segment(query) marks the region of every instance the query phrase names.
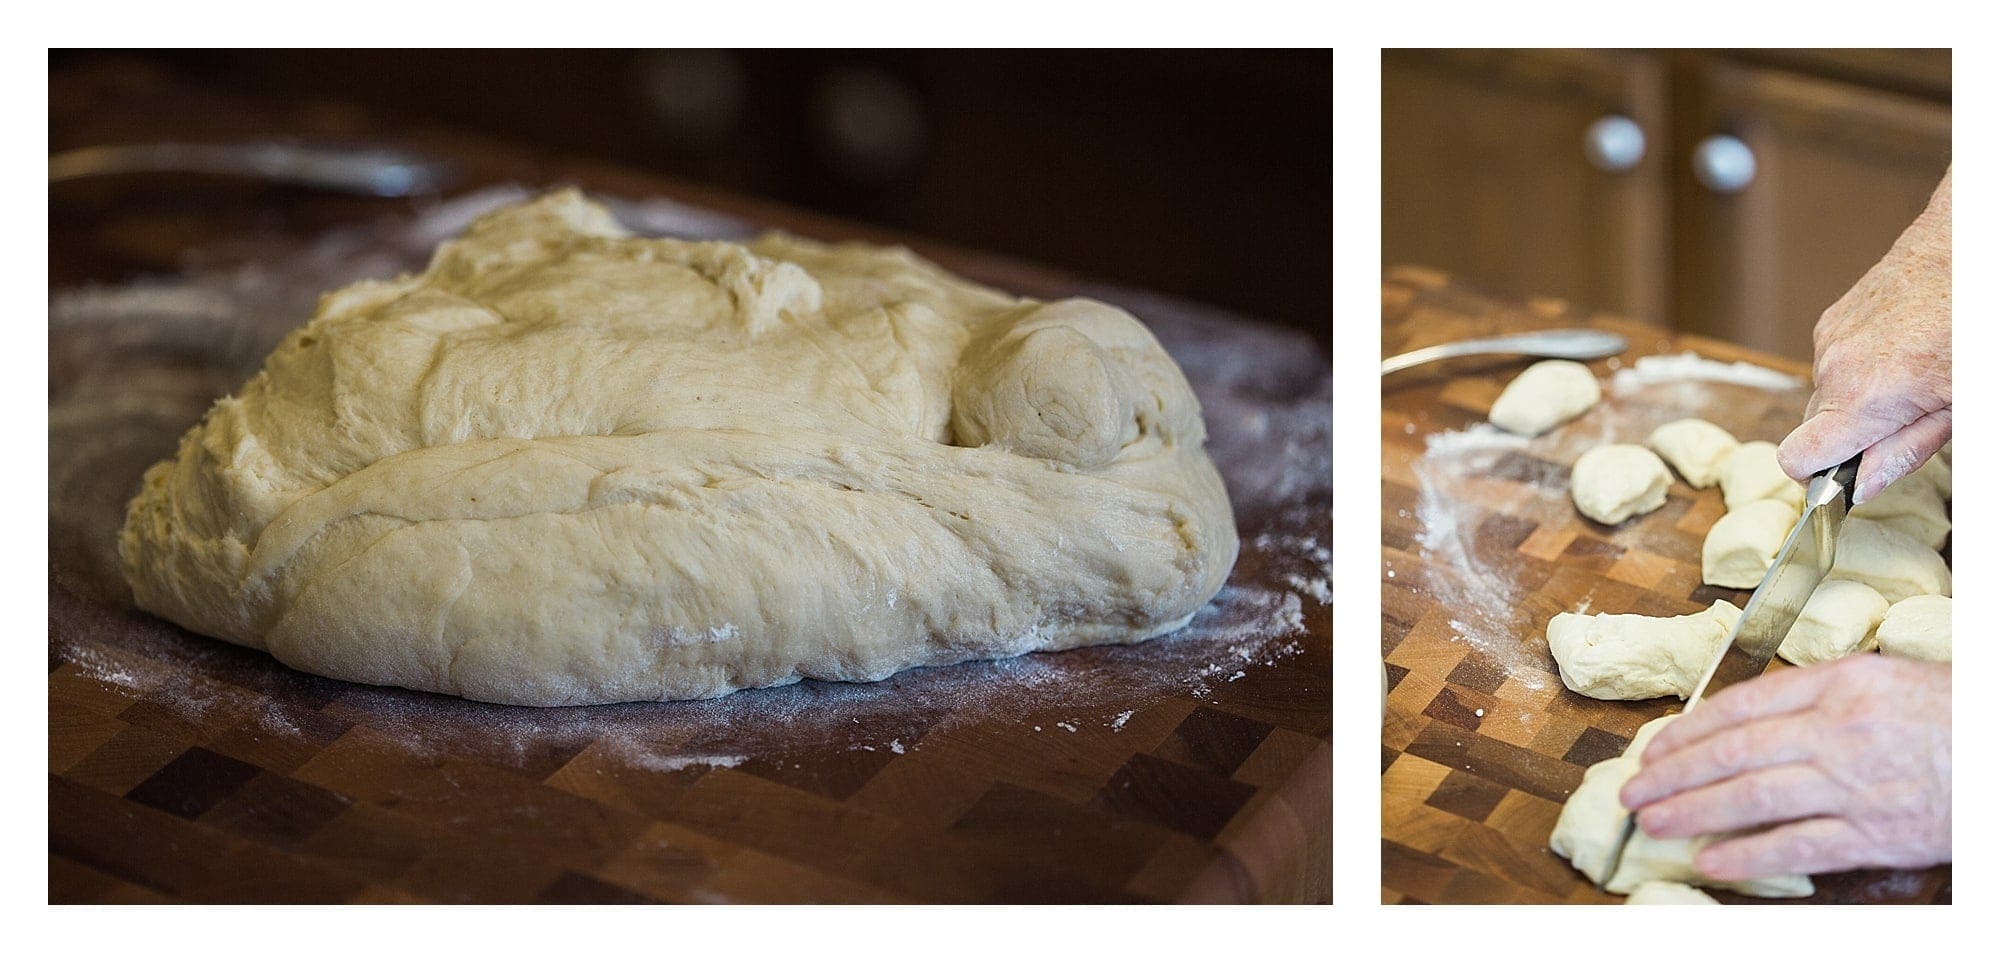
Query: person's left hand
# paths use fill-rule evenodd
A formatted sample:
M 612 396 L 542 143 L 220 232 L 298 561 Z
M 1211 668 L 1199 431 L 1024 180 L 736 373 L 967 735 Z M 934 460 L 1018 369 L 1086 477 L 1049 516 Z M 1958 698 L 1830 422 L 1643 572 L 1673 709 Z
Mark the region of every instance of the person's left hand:
M 1718 881 L 1874 867 L 1912 868 L 1947 861 L 1951 858 L 1951 666 L 1869 654 L 1767 674 L 1722 691 L 1664 727 L 1641 754 L 1642 768 L 1621 790 L 1622 804 L 1638 812 L 1639 828 L 1657 839 L 1758 830 L 1714 842 L 1697 853 L 1694 867 L 1705 877 Z

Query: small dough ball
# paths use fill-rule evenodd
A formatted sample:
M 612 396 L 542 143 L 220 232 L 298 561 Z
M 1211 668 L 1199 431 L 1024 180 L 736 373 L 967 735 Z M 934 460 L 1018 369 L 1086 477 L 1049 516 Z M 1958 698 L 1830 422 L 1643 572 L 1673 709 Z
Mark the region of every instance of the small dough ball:
M 1890 609 L 1889 601 L 1869 586 L 1852 580 L 1826 580 L 1814 591 L 1778 651 L 1779 656 L 1796 665 L 1806 665 L 1829 661 L 1851 654 L 1868 651 L 1875 646 L 1877 629 Z
M 1935 662 L 1951 663 L 1951 597 L 1942 595 L 1921 595 L 1900 601 L 1890 607 L 1878 630 L 1877 637 L 1882 654 Z
M 970 349 L 953 387 L 952 422 L 956 439 L 965 447 L 998 446 L 1023 456 L 1051 460 L 1090 470 L 1107 462 L 1138 433 L 1129 386 L 1121 378 L 1105 350 L 1080 330 L 1062 325 L 1039 326 L 984 349 Z
M 1549 360 L 1532 365 L 1515 378 L 1503 391 L 1490 410 L 1489 418 L 1493 424 L 1518 435 L 1537 436 L 1582 414 L 1601 400 L 1601 389 L 1597 380 L 1587 366 L 1573 361 Z
M 1664 462 L 1650 450 L 1633 444 L 1612 444 L 1593 448 L 1582 455 L 1573 467 L 1571 484 L 1572 496 L 1579 510 L 1598 523 L 1617 524 L 1636 515 L 1652 512 L 1664 504 L 1672 478 Z
M 1915 473 L 1924 476 L 1932 482 L 1946 501 L 1951 500 L 1953 474 L 1950 458 L 1951 447 L 1949 442 L 1921 466 Z
M 1639 700 L 1673 695 L 1685 699 L 1692 691 L 1742 612 L 1730 603 L 1719 600 L 1702 613 L 1670 618 L 1625 614 L 1591 616 L 1578 613 L 1560 613 L 1548 623 L 1546 638 L 1564 684 L 1577 693 L 1603 700 Z
M 1640 904 L 1667 905 L 1719 905 L 1717 901 L 1701 890 L 1686 884 L 1667 881 L 1650 881 L 1639 885 L 1633 890 L 1626 901 L 1627 905 Z
M 1875 497 L 1851 510 L 1849 515 L 1855 518 L 1873 520 L 1919 540 L 1935 551 L 1942 548 L 1951 532 L 1951 521 L 1946 509 L 1944 492 L 1939 489 L 1936 472 L 1925 472 L 1931 464 L 1927 465 L 1891 484 Z M 1943 478 L 1947 486 L 1950 480 L 1947 474 Z
M 1854 580 L 1870 585 L 1894 604 L 1914 596 L 1930 594 L 1951 595 L 1951 572 L 1939 554 L 1914 537 L 1870 520 L 1850 519 L 1844 521 L 1836 543 L 1835 560 L 1828 578 Z
M 1709 488 L 1717 483 L 1729 458 L 1740 445 L 1732 435 L 1717 425 L 1697 418 L 1686 418 L 1657 427 L 1647 438 L 1646 444 L 1669 464 L 1694 488 Z
M 1550 839 L 1550 848 L 1591 879 L 1602 875 L 1628 813 L 1618 799 L 1620 787 L 1638 771 L 1640 752 L 1672 715 L 1652 721 L 1643 726 L 1623 755 L 1588 767 L 1582 783 L 1564 804 Z M 1702 877 L 1693 867 L 1693 855 L 1718 837 L 1658 840 L 1636 829 L 1610 882 L 1599 885 L 1611 893 L 1632 893 L 1647 884 L 1660 881 L 1716 887 L 1757 897 L 1803 897 L 1813 893 L 1811 878 L 1801 875 L 1773 876 L 1738 882 L 1713 882 Z
M 1741 444 L 1725 463 L 1720 479 L 1726 506 L 1732 511 L 1760 499 L 1778 499 L 1788 501 L 1796 514 L 1803 511 L 1805 487 L 1785 474 L 1778 462 L 1776 445 L 1767 441 L 1752 441 Z
M 1787 501 L 1767 498 L 1752 501 L 1727 513 L 1714 524 L 1704 540 L 1702 552 L 1703 580 L 1705 584 L 1734 588 L 1754 588 L 1762 581 L 1799 517 L 1800 510 Z

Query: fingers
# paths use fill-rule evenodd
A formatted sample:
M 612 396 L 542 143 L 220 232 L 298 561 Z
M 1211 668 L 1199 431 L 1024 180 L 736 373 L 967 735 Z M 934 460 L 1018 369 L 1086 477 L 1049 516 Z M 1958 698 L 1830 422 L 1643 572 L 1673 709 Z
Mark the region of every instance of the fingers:
M 1721 782 L 1683 792 L 1647 806 L 1639 813 L 1639 827 L 1655 839 L 1686 838 L 1709 834 L 1726 834 L 1771 824 L 1834 813 L 1845 804 L 1843 791 L 1815 766 L 1804 763 L 1792 763 L 1736 775 Z
M 1871 864 L 1870 843 L 1864 834 L 1845 819 L 1818 817 L 1786 824 L 1765 831 L 1717 841 L 1697 852 L 1693 866 L 1703 877 L 1718 881 L 1739 881 L 1759 877 L 1792 874 L 1809 874 L 1848 869 Z
M 1787 715 L 1811 707 L 1825 688 L 1828 666 L 1809 666 L 1768 673 L 1723 690 L 1667 724 L 1641 753 L 1642 764 L 1650 765 L 1720 730 L 1756 719 Z
M 1936 453 L 1951 436 L 1951 410 L 1947 408 L 1927 414 L 1910 425 L 1880 441 L 1865 451 L 1858 476 L 1854 499 L 1857 504 L 1873 498 L 1890 484 L 1915 470 Z
M 1795 480 L 1806 481 L 1815 473 L 1838 465 L 1903 429 L 1907 421 L 1858 413 L 1839 407 L 1822 407 L 1814 410 L 1805 421 L 1778 445 L 1778 460 L 1782 469 Z
M 1811 760 L 1816 752 L 1815 742 L 1825 730 L 1811 714 L 1763 719 L 1715 732 L 1694 743 L 1645 761 L 1643 769 L 1624 784 L 1619 799 L 1629 809 L 1638 809 L 1669 798 L 1678 805 L 1690 791 L 1754 772 Z M 1654 813 L 1654 820 L 1680 816 L 1686 812 L 1677 806 L 1670 811 Z M 1712 827 L 1695 833 L 1738 830 L 1744 825 Z M 1668 836 L 1692 836 L 1674 827 Z

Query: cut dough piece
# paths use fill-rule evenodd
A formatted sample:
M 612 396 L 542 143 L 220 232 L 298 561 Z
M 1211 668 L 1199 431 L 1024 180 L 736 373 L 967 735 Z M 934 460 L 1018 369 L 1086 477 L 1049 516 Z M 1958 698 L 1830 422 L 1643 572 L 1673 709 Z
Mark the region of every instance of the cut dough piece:
M 1952 630 L 1951 597 L 1942 595 L 1919 595 L 1896 603 L 1890 607 L 1878 630 L 1877 637 L 1882 654 L 1935 662 L 1952 662 L 1951 638 Z
M 1875 497 L 1852 509 L 1849 515 L 1855 518 L 1872 520 L 1917 539 L 1933 550 L 1942 549 L 1953 527 L 1946 508 L 1944 492 L 1938 486 L 1939 474 L 1927 465 L 1891 484 Z M 1944 475 L 1943 479 L 1948 486 L 1949 477 Z
M 1537 436 L 1582 414 L 1601 399 L 1601 387 L 1588 367 L 1578 362 L 1549 359 L 1532 365 L 1515 378 L 1503 391 L 1488 413 L 1491 422 L 1505 430 L 1524 436 Z
M 1858 519 L 1844 520 L 1836 545 L 1835 560 L 1828 578 L 1857 580 L 1874 588 L 1893 604 L 1917 595 L 1934 594 L 1951 595 L 1951 572 L 1941 556 L 1918 539 L 1873 521 Z
M 1686 418 L 1657 427 L 1647 438 L 1646 444 L 1668 463 L 1694 488 L 1709 488 L 1717 483 L 1729 458 L 1740 445 L 1734 437 L 1719 426 L 1699 418 Z
M 1572 690 L 1592 698 L 1608 700 L 1639 700 L 1672 695 L 1686 699 L 1730 632 L 1742 610 L 1720 599 L 1703 612 L 1679 617 L 1663 618 L 1631 614 L 1599 615 L 1560 613 L 1548 623 L 1546 638 L 1564 684 Z
M 1717 901 L 1703 891 L 1687 884 L 1664 881 L 1650 881 L 1639 885 L 1633 890 L 1626 901 L 1628 905 L 1640 904 L 1669 905 L 1719 905 Z
M 1720 476 L 1726 506 L 1732 511 L 1760 499 L 1777 499 L 1786 501 L 1792 506 L 1795 516 L 1803 510 L 1805 487 L 1785 474 L 1778 462 L 1776 445 L 1767 441 L 1752 441 L 1741 444 L 1729 457 Z
M 1943 498 L 1949 501 L 1952 496 L 1953 473 L 1950 461 L 1950 444 L 1949 442 L 1915 472 L 1924 476 L 1936 486 Z
M 1831 579 L 1822 582 L 1809 599 L 1778 651 L 1779 656 L 1796 665 L 1815 664 L 1874 649 L 1876 641 L 1876 630 L 1890 609 L 1889 601 L 1868 585 L 1851 580 Z
M 1716 522 L 1704 539 L 1702 554 L 1703 580 L 1705 584 L 1735 588 L 1753 588 L 1761 582 L 1798 519 L 1800 510 L 1787 501 L 1766 498 L 1752 501 L 1728 512 Z
M 1615 524 L 1659 508 L 1665 502 L 1671 477 L 1664 462 L 1647 448 L 1631 444 L 1611 444 L 1593 448 L 1582 455 L 1572 469 L 1571 487 L 1573 499 L 1581 512 L 1598 523 Z
M 142 608 L 312 673 L 501 702 L 539 706 L 703 698 L 806 679 L 871 681 L 914 667 L 1145 639 L 1179 628 L 1220 589 L 1238 550 L 1225 488 L 1205 452 L 1201 410 L 1179 367 L 1133 316 L 1102 302 L 1024 300 L 958 279 L 904 250 L 768 236 L 747 244 L 636 237 L 574 191 L 490 213 L 437 250 L 425 272 L 333 291 L 236 395 L 222 400 L 145 479 L 119 542 L 124 572 Z
M 1673 715 L 1669 715 L 1643 725 L 1624 755 L 1591 765 L 1578 789 L 1566 800 L 1550 838 L 1550 848 L 1591 879 L 1601 876 L 1628 814 L 1618 799 L 1620 787 L 1638 771 L 1640 751 Z M 1811 878 L 1801 875 L 1773 876 L 1738 882 L 1715 882 L 1702 877 L 1693 867 L 1694 854 L 1718 837 L 1658 840 L 1636 829 L 1611 881 L 1598 886 L 1612 893 L 1627 894 L 1653 880 L 1716 887 L 1757 897 L 1800 897 L 1812 895 Z

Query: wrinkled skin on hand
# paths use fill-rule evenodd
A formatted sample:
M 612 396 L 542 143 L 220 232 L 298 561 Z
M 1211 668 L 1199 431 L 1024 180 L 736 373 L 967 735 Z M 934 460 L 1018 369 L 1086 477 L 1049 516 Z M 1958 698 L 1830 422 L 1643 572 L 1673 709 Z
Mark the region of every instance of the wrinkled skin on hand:
M 1779 447 L 1779 461 L 1789 475 L 1802 481 L 1861 452 L 1862 462 L 1855 497 L 1861 503 L 1922 464 L 1951 438 L 1952 409 L 1951 386 L 1951 174 L 1949 169 L 1926 210 L 1900 237 L 1888 253 L 1820 317 L 1815 327 L 1814 391 L 1803 423 Z
M 1621 803 L 1637 812 L 1640 828 L 1657 839 L 1753 831 L 1709 844 L 1696 855 L 1695 866 L 1703 876 L 1720 880 L 1874 867 L 1917 868 L 1951 860 L 1951 666 L 1866 654 L 1834 662 L 1775 672 L 1726 689 L 1668 724 L 1642 753 L 1642 768 L 1621 790 Z

